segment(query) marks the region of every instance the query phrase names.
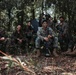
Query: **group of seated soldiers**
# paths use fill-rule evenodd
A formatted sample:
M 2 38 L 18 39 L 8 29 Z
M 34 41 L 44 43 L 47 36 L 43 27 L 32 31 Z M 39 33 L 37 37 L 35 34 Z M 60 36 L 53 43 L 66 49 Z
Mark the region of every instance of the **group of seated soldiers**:
M 36 55 L 37 57 L 41 55 L 41 53 L 44 53 L 45 56 L 51 56 L 49 55 L 59 56 L 59 53 L 57 51 L 59 47 L 58 47 L 60 43 L 60 47 L 62 54 L 76 54 L 76 38 L 73 38 L 69 32 L 69 27 L 67 23 L 65 21 L 63 16 L 62 16 L 58 19 L 60 19 L 60 23 L 53 24 L 55 23 L 51 22 L 51 17 L 49 17 L 48 22 L 46 18 L 46 20 L 42 20 L 41 25 L 42 25 L 40 28 L 39 26 L 36 34 L 36 37 L 33 41 L 35 45 L 34 48 L 36 48 L 37 53 Z M 17 26 L 15 32 L 12 33 L 11 38 L 15 44 L 19 45 L 20 48 L 25 50 L 26 43 L 27 43 L 29 47 L 29 45 L 34 37 L 32 36 L 36 33 L 34 33 L 34 28 L 31 24 L 31 21 L 28 21 L 26 26 L 24 27 L 26 28 L 22 28 L 22 26 L 20 25 Z M 7 49 L 2 49 L 2 47 L 2 46 L 4 46 L 5 46 L 5 47 L 3 47 L 4 48 L 6 47 L 7 44 L 9 39 L 8 40 L 6 34 L 5 36 L 5 31 L 2 29 L 0 29 L 0 50 L 2 50 L 4 52 L 6 52 L 6 50 Z M 41 46 L 44 46 L 43 50 L 41 50 Z M 76 37 L 76 33 L 74 29 L 74 34 Z
M 17 25 L 16 30 L 13 32 L 12 33 L 10 37 L 9 38 L 5 35 L 8 35 L 6 34 L 4 29 L 0 29 L 0 50 L 2 50 L 4 52 L 9 52 L 9 50 L 7 49 L 9 45 L 11 45 L 19 47 L 22 49 L 25 49 L 26 45 L 26 43 L 29 45 L 33 37 L 33 28 L 30 21 L 28 21 L 26 27 L 24 28 L 23 29 L 21 25 Z M 3 46 L 5 47 L 2 47 Z M 12 52 L 13 52 L 13 51 L 12 50 Z

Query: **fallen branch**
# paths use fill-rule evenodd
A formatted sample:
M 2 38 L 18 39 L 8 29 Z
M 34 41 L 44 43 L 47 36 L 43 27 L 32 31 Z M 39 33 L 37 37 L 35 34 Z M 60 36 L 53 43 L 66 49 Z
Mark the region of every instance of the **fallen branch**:
M 0 50 L 0 53 L 4 55 L 10 59 L 8 60 L 10 60 L 16 63 L 23 68 L 23 70 L 28 72 L 28 74 L 31 73 L 34 75 L 36 75 L 36 73 L 31 70 L 26 66 L 25 66 L 19 62 L 19 61 L 12 57 L 8 55 Z

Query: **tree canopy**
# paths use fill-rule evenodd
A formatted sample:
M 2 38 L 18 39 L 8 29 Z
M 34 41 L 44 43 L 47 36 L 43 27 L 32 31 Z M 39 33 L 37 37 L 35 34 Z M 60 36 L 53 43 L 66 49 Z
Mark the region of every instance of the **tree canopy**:
M 20 21 L 23 23 L 21 24 L 25 24 L 25 21 L 28 19 L 33 19 L 38 15 L 42 13 L 44 12 L 42 11 L 47 11 L 47 9 L 52 7 L 52 5 L 54 5 L 53 9 L 54 7 L 54 16 L 59 17 L 61 15 L 62 15 L 68 20 L 70 28 L 72 28 L 72 30 L 76 28 L 75 23 L 76 25 L 76 1 L 74 0 L 0 0 L 0 25 L 5 27 L 6 28 L 8 29 L 6 30 L 11 30 L 12 27 L 17 25 L 19 22 Z M 39 12 L 37 15 L 36 12 L 37 10 L 35 9 L 40 9 L 38 10 Z

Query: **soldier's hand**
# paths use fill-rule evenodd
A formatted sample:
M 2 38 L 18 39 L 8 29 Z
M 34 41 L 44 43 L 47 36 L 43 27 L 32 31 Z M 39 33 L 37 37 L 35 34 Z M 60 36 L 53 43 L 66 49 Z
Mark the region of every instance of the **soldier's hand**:
M 50 35 L 48 35 L 48 39 L 52 38 L 52 36 Z
M 44 37 L 45 42 L 46 41 L 49 41 L 48 37 Z
M 1 41 L 5 40 L 5 37 L 3 37 L 0 39 Z
M 62 25 L 62 23 L 59 24 Z
M 19 42 L 22 43 L 22 40 L 20 38 Z

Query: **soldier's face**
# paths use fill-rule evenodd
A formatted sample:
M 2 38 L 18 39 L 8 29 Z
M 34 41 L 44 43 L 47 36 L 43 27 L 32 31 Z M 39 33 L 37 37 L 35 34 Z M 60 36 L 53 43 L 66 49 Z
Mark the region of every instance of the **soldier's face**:
M 42 26 L 43 28 L 47 28 L 48 25 L 47 22 L 43 22 Z
M 21 30 L 21 26 L 19 24 L 17 27 L 17 31 Z
M 60 18 L 60 22 L 63 22 L 65 20 L 62 18 Z
M 31 24 L 32 23 L 28 22 L 27 25 L 30 26 Z

